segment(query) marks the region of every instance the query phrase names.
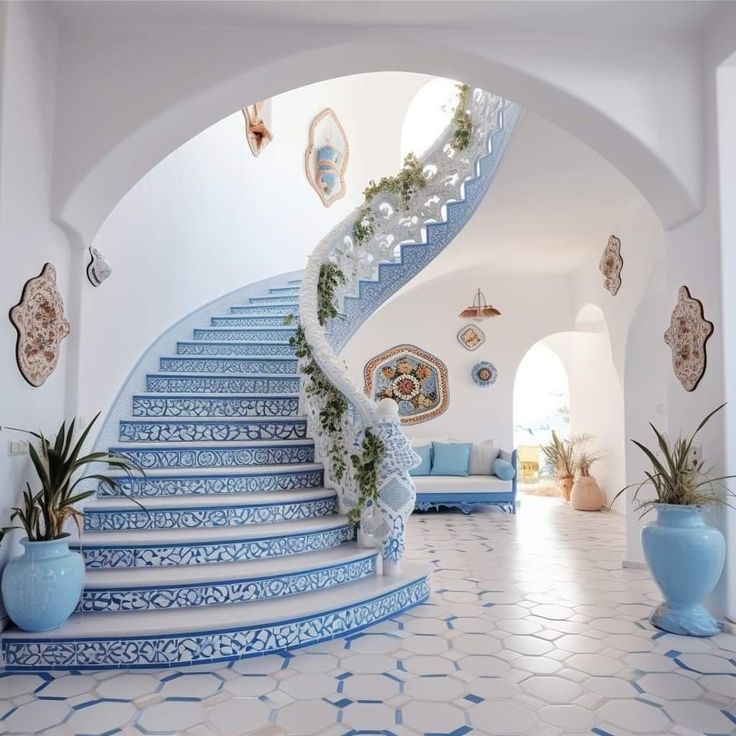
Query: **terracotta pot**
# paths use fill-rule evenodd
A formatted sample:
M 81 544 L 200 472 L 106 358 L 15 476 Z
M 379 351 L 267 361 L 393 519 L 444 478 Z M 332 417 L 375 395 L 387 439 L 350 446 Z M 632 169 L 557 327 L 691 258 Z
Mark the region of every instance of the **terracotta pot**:
M 572 488 L 570 499 L 571 504 L 574 509 L 582 511 L 600 511 L 603 504 L 603 494 L 596 480 L 591 476 L 579 476 L 575 482 Z
M 558 479 L 558 483 L 561 493 L 561 497 L 565 502 L 569 502 L 574 481 L 574 478 L 570 476 L 566 476 Z

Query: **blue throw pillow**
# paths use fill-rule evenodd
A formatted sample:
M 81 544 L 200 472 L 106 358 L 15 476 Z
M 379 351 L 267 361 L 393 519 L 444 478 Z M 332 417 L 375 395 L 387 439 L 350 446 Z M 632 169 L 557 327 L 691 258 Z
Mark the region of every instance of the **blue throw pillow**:
M 415 476 L 426 476 L 430 475 L 431 467 L 431 456 L 432 447 L 430 444 L 412 448 L 421 458 L 421 463 L 409 471 L 410 475 Z
M 472 443 L 448 443 L 432 442 L 433 454 L 433 460 L 432 464 L 431 475 L 454 476 L 466 476 L 470 474 L 468 469 L 470 454 L 472 447 Z
M 500 458 L 498 458 L 493 461 L 492 466 L 492 473 L 502 480 L 509 481 L 515 477 L 516 471 L 513 465 L 507 461 Z

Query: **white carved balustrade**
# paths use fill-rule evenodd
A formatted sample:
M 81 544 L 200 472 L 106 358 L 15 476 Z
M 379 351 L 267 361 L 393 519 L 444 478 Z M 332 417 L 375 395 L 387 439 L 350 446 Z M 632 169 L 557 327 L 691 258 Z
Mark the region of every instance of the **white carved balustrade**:
M 352 382 L 338 351 L 377 304 L 363 298 L 362 286 L 376 286 L 373 302 L 382 302 L 426 264 L 419 257 L 406 264 L 403 247 L 410 243 L 426 249 L 429 259 L 437 254 L 429 247 L 428 226 L 449 221 L 447 206 L 468 201 L 466 186 L 481 177 L 480 162 L 495 151 L 499 159 L 519 112 L 517 108 L 498 96 L 475 88 L 469 93 L 467 109 L 471 116 L 472 130 L 467 148 L 459 152 L 453 148 L 454 124 L 449 124 L 432 147 L 419 160 L 428 183 L 405 206 L 398 194 L 381 191 L 369 204 L 373 233 L 363 243 L 355 243 L 352 228 L 363 208 L 359 208 L 341 222 L 321 242 L 308 259 L 301 288 L 299 319 L 313 359 L 329 381 L 345 398 L 349 407 L 342 421 L 340 438 L 345 466 L 342 474 L 332 461 L 334 436 L 323 431 L 320 416 L 327 400 L 322 396 L 305 394 L 303 381 L 301 402 L 318 455 L 325 467 L 325 485 L 337 489 L 341 513 L 347 513 L 358 504 L 358 483 L 350 456 L 358 452 L 368 429 L 382 441 L 385 451 L 378 470 L 378 498 L 362 511 L 358 541 L 377 546 L 382 553 L 384 574 L 397 574 L 405 542 L 405 522 L 414 507 L 415 492 L 409 469 L 419 462 L 400 426 L 396 403 L 388 398 L 377 403 Z M 349 301 L 366 303 L 362 312 L 351 316 L 347 325 L 340 315 L 324 327 L 318 320 L 318 289 L 321 266 L 330 263 L 338 267 L 346 279 L 336 289 L 335 305 L 342 314 Z M 487 188 L 498 164 L 497 159 L 483 182 L 485 189 L 473 193 L 474 200 L 455 220 L 453 234 L 464 225 Z M 402 264 L 407 270 L 398 281 L 381 280 L 380 264 Z M 496 142 L 494 137 L 505 132 L 506 136 Z

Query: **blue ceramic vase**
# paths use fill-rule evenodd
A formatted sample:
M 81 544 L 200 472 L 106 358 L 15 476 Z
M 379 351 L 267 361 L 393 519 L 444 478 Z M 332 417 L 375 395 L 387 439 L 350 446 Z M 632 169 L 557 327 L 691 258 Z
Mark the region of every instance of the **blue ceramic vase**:
M 658 519 L 642 529 L 642 542 L 645 557 L 655 580 L 666 600 L 656 608 L 650 619 L 651 623 L 658 628 L 675 634 L 699 636 L 711 636 L 720 632 L 722 628 L 702 603 L 714 589 L 722 573 L 725 557 L 725 541 L 721 532 L 705 523 L 701 507 L 655 503 Z
M 81 554 L 70 550 L 66 538 L 40 542 L 30 542 L 27 538 L 22 540 L 25 550 L 23 555 L 8 562 L 2 575 L 2 595 L 5 608 L 12 621 L 20 628 L 27 631 L 48 631 L 61 626 L 73 612 L 80 598 L 84 582 L 84 563 Z

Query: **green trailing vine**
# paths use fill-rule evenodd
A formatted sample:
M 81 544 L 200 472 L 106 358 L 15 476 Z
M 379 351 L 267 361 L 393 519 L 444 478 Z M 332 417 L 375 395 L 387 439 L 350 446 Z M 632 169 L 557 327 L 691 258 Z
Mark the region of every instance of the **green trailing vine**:
M 320 427 L 328 437 L 332 476 L 337 482 L 341 481 L 347 469 L 348 455 L 342 432 L 343 422 L 348 409 L 348 400 L 330 381 L 314 359 L 302 326 L 298 325 L 290 343 L 300 361 L 300 369 L 305 377 L 304 390 L 308 396 L 320 397 L 323 404 L 319 414 Z M 428 178 L 416 156 L 410 152 L 405 158 L 401 170 L 393 176 L 381 178 L 378 182 L 371 180 L 363 192 L 364 202 L 352 227 L 352 239 L 357 246 L 361 246 L 375 234 L 375 213 L 370 203 L 382 192 L 398 195 L 404 210 L 408 210 L 414 196 L 427 186 Z M 357 505 L 348 512 L 348 520 L 355 525 L 359 524 L 362 511 L 366 503 L 377 499 L 379 482 L 378 470 L 385 453 L 385 444 L 367 427 L 359 452 L 353 453 L 349 458 L 354 470 L 358 493 Z M 336 264 L 329 262 L 321 264 L 317 288 L 317 315 L 320 326 L 339 315 L 335 297 L 337 288 L 346 282 L 345 275 Z M 469 145 L 473 127 L 471 115 L 467 110 L 469 87 L 464 84 L 458 84 L 458 100 L 452 119 L 455 128 L 451 144 L 456 151 L 463 151 Z M 293 324 L 297 317 L 292 314 L 284 318 L 284 324 Z
M 375 501 L 378 496 L 378 485 L 379 481 L 378 470 L 385 452 L 385 446 L 382 440 L 367 428 L 361 446 L 361 454 L 352 454 L 351 459 L 355 472 L 356 483 L 358 488 L 358 501 L 356 506 L 348 512 L 348 520 L 355 525 L 359 524 L 362 510 L 368 501 Z
M 451 145 L 457 151 L 465 150 L 469 144 L 473 128 L 471 116 L 467 109 L 469 90 L 468 84 L 458 84 L 458 102 L 455 109 L 452 120 L 455 127 Z

